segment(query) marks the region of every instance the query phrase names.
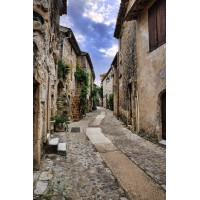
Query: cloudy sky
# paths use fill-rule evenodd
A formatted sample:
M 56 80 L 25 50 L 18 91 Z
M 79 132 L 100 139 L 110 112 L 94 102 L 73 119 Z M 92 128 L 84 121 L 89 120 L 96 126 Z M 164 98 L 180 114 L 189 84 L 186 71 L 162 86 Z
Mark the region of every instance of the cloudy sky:
M 68 0 L 68 14 L 61 17 L 60 24 L 64 26 L 68 27 L 72 29 L 82 51 L 85 51 L 89 53 L 94 67 L 96 77 L 95 82 L 96 84 L 100 85 L 100 74 L 107 72 L 116 53 L 118 49 L 117 40 L 113 37 L 116 21 L 117 16 L 121 0 Z

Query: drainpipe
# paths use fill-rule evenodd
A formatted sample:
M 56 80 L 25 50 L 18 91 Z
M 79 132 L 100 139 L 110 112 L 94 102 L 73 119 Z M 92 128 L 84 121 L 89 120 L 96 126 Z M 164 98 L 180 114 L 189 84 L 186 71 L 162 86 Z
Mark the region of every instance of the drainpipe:
M 136 91 L 136 95 L 137 107 L 136 105 L 137 111 L 137 132 L 139 132 L 139 104 L 138 95 L 138 91 Z

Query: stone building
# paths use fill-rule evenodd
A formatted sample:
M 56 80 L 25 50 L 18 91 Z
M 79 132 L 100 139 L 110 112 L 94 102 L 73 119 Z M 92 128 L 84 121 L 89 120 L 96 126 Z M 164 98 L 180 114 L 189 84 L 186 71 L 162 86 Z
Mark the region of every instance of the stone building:
M 92 93 L 94 85 L 95 75 L 92 62 L 90 57 L 89 53 L 85 52 L 82 51 L 79 57 L 79 61 L 78 65 L 82 67 L 81 68 L 85 70 L 89 75 L 88 89 L 87 100 L 87 112 L 91 112 L 92 111 L 93 103 Z
M 74 100 L 74 98 L 77 92 L 76 90 L 77 88 L 75 79 L 74 74 L 77 68 L 78 60 L 78 56 L 80 56 L 81 52 L 80 48 L 72 30 L 71 29 L 66 27 L 60 26 L 60 59 L 64 61 L 70 67 L 70 71 L 68 75 L 67 76 L 66 80 L 62 81 L 63 84 L 62 85 L 63 89 L 61 89 L 65 91 L 65 98 L 62 100 L 68 102 L 68 105 L 63 106 L 70 111 L 68 113 L 68 118 L 71 119 L 69 118 L 73 119 L 74 117 L 74 109 L 72 109 L 72 105 Z
M 113 88 L 114 100 L 113 98 L 114 103 L 113 110 L 113 114 L 117 117 L 115 118 L 119 118 L 119 78 L 118 57 L 119 57 L 118 52 L 117 52 L 111 64 L 111 66 L 112 66 L 114 70 L 113 69 L 114 73 Z
M 115 106 L 114 113 L 128 125 L 133 132 L 138 132 L 150 139 L 159 141 L 166 138 L 166 67 L 166 5 L 166 0 L 149 0 L 145 1 L 141 0 L 122 0 L 121 3 L 115 28 L 114 37 L 118 39 L 119 43 L 119 56 L 116 69 L 119 69 L 115 73 L 120 73 L 114 83 L 119 85 L 118 91 L 119 95 L 119 107 L 116 111 L 117 106 Z
M 80 115 L 80 111 L 79 107 L 80 101 L 80 96 L 81 86 L 75 79 L 74 73 L 76 72 L 77 68 L 78 67 L 79 67 L 89 74 L 89 83 L 87 99 L 87 105 L 88 103 L 87 109 L 88 107 L 87 112 L 92 111 L 92 93 L 95 76 L 91 59 L 90 58 L 89 53 L 81 51 L 77 41 L 73 32 L 71 29 L 66 27 L 60 26 L 60 43 L 59 47 L 60 51 L 60 59 L 62 60 L 69 65 L 70 69 L 70 71 L 65 81 L 61 80 L 61 87 L 63 88 L 64 94 L 65 98 L 60 97 L 61 101 L 58 101 L 58 111 L 60 106 L 61 110 L 65 109 L 68 114 L 68 118 L 70 118 L 74 120 L 79 120 L 81 116 Z M 66 102 L 65 104 L 64 106 L 64 102 Z
M 33 161 L 34 169 L 39 169 L 40 165 L 40 159 L 43 152 L 43 144 L 46 143 L 47 137 L 47 133 L 50 132 L 50 119 L 51 115 L 57 111 L 56 100 L 57 102 L 57 90 L 56 86 L 57 82 L 57 63 L 59 55 L 58 46 L 59 24 L 60 15 L 66 14 L 67 10 L 67 4 L 66 0 L 61 0 L 57 1 L 51 0 L 34 0 L 33 3 Z
M 113 84 L 114 76 L 113 67 L 111 66 L 106 74 L 101 81 L 102 82 L 103 90 L 103 107 L 105 108 L 109 108 L 108 99 L 109 99 L 109 95 L 113 93 Z

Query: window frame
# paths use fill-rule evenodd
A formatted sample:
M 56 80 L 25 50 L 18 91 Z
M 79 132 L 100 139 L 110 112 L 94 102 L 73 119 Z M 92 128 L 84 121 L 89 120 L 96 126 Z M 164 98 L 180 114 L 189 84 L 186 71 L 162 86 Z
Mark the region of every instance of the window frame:
M 164 44 L 166 43 L 166 0 L 156 0 L 148 9 L 148 24 L 149 40 L 149 52 L 151 52 L 158 48 Z M 163 31 L 165 35 L 165 37 L 163 41 L 159 42 L 159 37 L 161 37 L 161 33 L 158 37 L 158 27 L 162 25 L 158 24 L 158 20 L 157 20 L 159 16 L 158 15 L 159 8 L 161 8 L 162 4 L 165 5 L 165 18 L 163 18 L 160 20 L 162 24 L 164 20 L 165 26 L 165 30 Z M 151 28 L 151 24 L 150 20 L 152 20 L 152 16 L 153 14 L 155 15 L 154 18 L 156 25 L 155 25 L 156 30 L 154 30 Z M 152 36 L 153 38 L 153 32 L 151 31 L 155 31 L 156 33 L 156 44 L 157 45 L 153 46 Z M 154 12 L 155 12 L 157 13 L 153 13 Z M 151 14 L 151 18 L 150 16 Z M 153 10 L 155 11 L 152 11 Z

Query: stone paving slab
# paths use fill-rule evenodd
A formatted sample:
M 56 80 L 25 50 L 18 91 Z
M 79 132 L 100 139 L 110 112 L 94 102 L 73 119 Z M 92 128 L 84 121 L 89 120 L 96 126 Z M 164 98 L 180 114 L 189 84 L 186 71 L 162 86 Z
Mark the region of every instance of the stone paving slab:
M 51 180 L 53 177 L 52 173 L 49 171 L 45 171 L 41 173 L 39 179 L 39 180 L 44 181 Z
M 107 138 L 104 136 L 105 135 L 101 133 L 101 129 L 99 128 L 95 128 L 89 127 L 91 128 L 87 128 L 86 134 L 90 140 L 93 144 L 100 144 L 111 143 L 111 141 Z
M 131 200 L 132 199 L 143 200 L 143 199 L 148 200 L 165 200 L 166 197 L 165 192 L 161 187 L 154 182 L 152 180 L 148 175 L 129 159 L 122 153 L 119 151 L 113 151 L 115 152 L 111 152 L 101 153 L 101 155 L 108 166 L 112 171 L 114 175 L 118 180 L 120 184 L 127 192 Z
M 36 185 L 36 189 L 34 190 L 34 194 L 37 195 L 41 195 L 45 192 L 46 188 L 47 190 L 48 182 L 40 181 L 38 181 Z
M 112 111 L 106 110 L 104 109 L 106 113 L 106 115 L 102 122 L 100 126 L 104 135 L 121 151 L 142 169 L 157 182 L 157 183 L 165 188 L 166 182 L 166 149 L 161 147 L 158 145 L 150 142 L 133 133 L 126 128 L 123 127 L 123 123 L 116 119 Z
M 51 140 L 50 138 L 49 145 L 56 145 L 54 146 L 58 145 L 59 141 L 59 138 L 52 138 Z
M 104 118 L 105 116 L 105 112 L 103 111 L 98 115 L 97 116 L 93 122 L 92 120 L 92 124 L 91 122 L 90 126 L 99 126 Z
M 94 144 L 95 147 L 98 152 L 103 153 L 109 151 L 118 151 L 119 150 L 115 145 L 111 143 L 100 144 L 96 143 L 98 144 Z

